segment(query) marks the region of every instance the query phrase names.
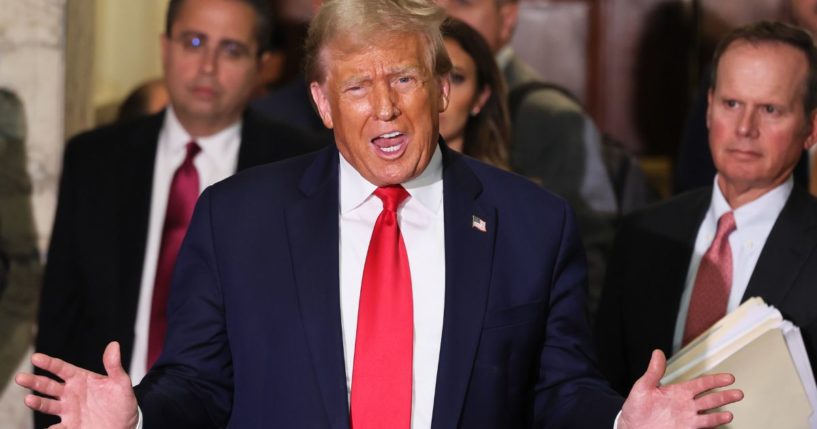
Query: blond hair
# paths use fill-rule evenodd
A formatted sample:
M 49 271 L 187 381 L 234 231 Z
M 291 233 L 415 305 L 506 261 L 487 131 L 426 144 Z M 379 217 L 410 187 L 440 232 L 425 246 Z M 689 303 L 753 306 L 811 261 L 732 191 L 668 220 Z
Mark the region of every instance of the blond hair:
M 398 34 L 420 34 L 426 39 L 429 66 L 438 77 L 449 72 L 452 66 L 442 40 L 440 26 L 445 17 L 444 11 L 431 0 L 327 0 L 320 9 L 310 25 L 305 46 L 305 74 L 308 82 L 323 82 L 325 78 L 325 71 L 320 57 L 322 49 L 333 40 L 343 37 L 356 41 L 362 47 L 366 45 L 368 40 Z

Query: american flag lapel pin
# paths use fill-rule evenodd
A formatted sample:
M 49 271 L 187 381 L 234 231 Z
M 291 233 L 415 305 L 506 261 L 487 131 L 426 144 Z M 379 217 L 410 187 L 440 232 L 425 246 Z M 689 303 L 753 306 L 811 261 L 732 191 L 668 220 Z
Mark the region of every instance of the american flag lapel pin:
M 487 232 L 487 228 L 485 220 L 484 220 L 480 218 L 475 215 L 472 215 L 472 227 L 482 232 Z

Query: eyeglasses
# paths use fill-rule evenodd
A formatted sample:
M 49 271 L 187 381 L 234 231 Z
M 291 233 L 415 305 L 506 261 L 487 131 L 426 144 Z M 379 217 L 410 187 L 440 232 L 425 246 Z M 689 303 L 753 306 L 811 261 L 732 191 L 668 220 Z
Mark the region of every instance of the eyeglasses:
M 218 59 L 224 59 L 231 62 L 239 62 L 249 60 L 254 54 L 250 47 L 243 43 L 228 39 L 219 41 L 215 48 L 215 54 Z M 195 32 L 184 32 L 179 35 L 169 39 L 172 41 L 180 44 L 185 53 L 192 54 L 201 55 L 209 51 L 208 40 L 208 36 L 204 34 Z

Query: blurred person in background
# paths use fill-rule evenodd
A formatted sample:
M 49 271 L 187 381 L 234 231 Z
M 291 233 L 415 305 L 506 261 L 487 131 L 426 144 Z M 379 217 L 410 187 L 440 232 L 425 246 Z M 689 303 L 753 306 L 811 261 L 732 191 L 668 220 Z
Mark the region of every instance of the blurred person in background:
M 32 185 L 27 169 L 27 159 L 25 143 L 27 130 L 22 102 L 12 91 L 0 87 L 0 394 L 4 391 L 14 371 L 19 367 L 26 352 L 32 343 L 41 278 L 41 268 L 31 201 Z
M 328 145 L 331 141 L 331 131 L 325 128 L 312 103 L 303 70 L 304 47 L 310 18 L 321 2 L 317 0 L 311 1 L 279 0 L 269 2 L 274 13 L 277 29 L 272 33 L 271 46 L 278 59 L 275 79 L 263 83 L 264 87 L 257 91 L 259 95 L 251 102 L 251 106 L 271 119 L 291 125 L 314 135 Z
M 510 127 L 505 99 L 506 95 L 505 86 L 493 56 L 487 44 L 480 34 L 464 22 L 454 18 L 448 18 L 441 27 L 445 45 L 452 62 L 450 98 L 448 107 L 440 116 L 440 133 L 450 148 L 507 170 L 509 166 Z
M 588 305 L 592 316 L 601 293 L 606 264 L 614 233 L 614 226 L 619 209 L 613 184 L 602 157 L 602 136 L 595 124 L 573 97 L 544 80 L 538 73 L 514 53 L 511 44 L 519 13 L 519 0 L 475 0 L 464 2 L 457 0 L 437 0 L 450 15 L 466 22 L 484 37 L 492 51 L 503 75 L 509 94 L 509 108 L 511 113 L 511 130 L 510 163 L 513 171 L 533 179 L 547 189 L 565 198 L 576 213 L 581 237 L 587 253 L 589 293 Z
M 268 120 L 246 107 L 266 56 L 271 18 L 265 0 L 171 0 L 168 5 L 166 31 L 161 40 L 162 63 L 170 104 L 162 113 L 103 127 L 75 136 L 66 145 L 56 214 L 43 285 L 35 350 L 58 355 L 100 372 L 104 369 L 98 357 L 110 340 L 121 342 L 123 362 L 135 383 L 139 381 L 161 352 L 166 326 L 166 304 L 173 267 L 197 197 L 204 188 L 243 169 L 311 151 L 315 145 L 311 138 L 294 128 Z M 51 416 L 37 415 L 34 420 L 38 428 L 57 423 Z
M 119 121 L 128 121 L 145 116 L 157 114 L 165 109 L 169 102 L 169 96 L 165 85 L 162 79 L 153 79 L 139 85 L 130 93 L 119 107 L 116 120 Z

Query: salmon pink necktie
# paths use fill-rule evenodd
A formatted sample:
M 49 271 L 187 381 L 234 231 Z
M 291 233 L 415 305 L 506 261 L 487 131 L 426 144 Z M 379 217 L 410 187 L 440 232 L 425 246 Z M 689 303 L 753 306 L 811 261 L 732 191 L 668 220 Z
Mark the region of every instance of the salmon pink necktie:
M 180 167 L 176 171 L 172 179 L 162 234 L 160 251 L 157 263 L 155 282 L 152 298 L 148 342 L 148 352 L 147 369 L 151 368 L 161 352 L 167 328 L 167 306 L 173 269 L 181 244 L 187 230 L 199 192 L 199 178 L 198 173 L 193 163 L 194 159 L 201 150 L 196 142 L 192 141 L 186 145 L 186 156 Z
M 732 254 L 728 239 L 730 234 L 736 229 L 736 225 L 733 212 L 730 211 L 722 215 L 718 221 L 716 236 L 701 260 L 694 284 L 685 326 L 682 344 L 686 345 L 723 317 L 726 313 L 732 282 Z
M 381 429 L 386 428 L 409 429 L 411 420 L 413 315 L 411 278 L 406 250 L 397 221 L 397 209 L 409 194 L 401 185 L 377 188 L 373 193 L 383 201 L 383 209 L 376 221 L 370 242 L 363 272 L 355 345 L 351 394 L 351 413 L 352 429 Z

